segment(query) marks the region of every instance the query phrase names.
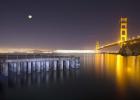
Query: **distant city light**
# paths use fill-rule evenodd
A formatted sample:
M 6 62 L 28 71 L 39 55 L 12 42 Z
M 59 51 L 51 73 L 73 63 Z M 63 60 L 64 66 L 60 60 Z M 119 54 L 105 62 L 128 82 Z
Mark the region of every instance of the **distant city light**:
M 95 51 L 93 50 L 55 50 L 54 53 L 95 53 Z
M 37 49 L 23 48 L 19 48 L 21 49 L 17 48 L 19 49 L 13 48 L 13 49 L 11 48 L 7 49 L 2 49 L 1 47 L 0 52 L 1 53 L 96 53 L 96 50 L 53 50 L 41 49 Z

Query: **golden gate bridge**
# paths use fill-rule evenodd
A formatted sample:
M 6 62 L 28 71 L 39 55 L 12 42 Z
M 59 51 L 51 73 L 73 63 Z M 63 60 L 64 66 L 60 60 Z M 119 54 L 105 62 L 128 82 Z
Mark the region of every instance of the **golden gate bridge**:
M 121 40 L 117 41 L 104 45 L 100 46 L 100 44 L 98 40 L 96 43 L 96 53 L 100 52 L 98 51 L 105 48 L 116 46 L 119 45 L 120 46 L 120 50 L 121 49 L 128 47 L 126 48 L 129 49 L 130 46 L 137 44 L 140 42 L 140 36 L 134 37 L 128 39 L 128 18 L 124 17 L 120 19 L 120 39 Z M 135 50 L 127 50 L 132 53 L 132 51 L 133 51 Z M 128 51 L 123 51 L 126 52 Z

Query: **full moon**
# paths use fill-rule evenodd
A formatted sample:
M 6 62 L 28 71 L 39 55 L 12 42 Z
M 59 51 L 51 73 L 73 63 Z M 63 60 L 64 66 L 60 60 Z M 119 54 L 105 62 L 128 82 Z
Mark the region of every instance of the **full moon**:
M 32 15 L 28 15 L 28 18 L 31 19 L 32 19 Z

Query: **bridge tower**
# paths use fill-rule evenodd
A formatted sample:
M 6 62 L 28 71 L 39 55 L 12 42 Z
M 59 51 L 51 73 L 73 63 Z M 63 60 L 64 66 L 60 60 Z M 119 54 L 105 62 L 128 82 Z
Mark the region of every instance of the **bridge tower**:
M 120 42 L 126 41 L 128 37 L 128 29 L 127 25 L 128 19 L 126 18 L 121 18 L 120 23 Z M 122 43 L 121 42 L 120 47 L 121 47 L 126 44 Z
M 96 51 L 98 54 L 99 49 L 98 51 L 100 44 L 99 46 L 99 41 L 97 41 L 96 44 Z

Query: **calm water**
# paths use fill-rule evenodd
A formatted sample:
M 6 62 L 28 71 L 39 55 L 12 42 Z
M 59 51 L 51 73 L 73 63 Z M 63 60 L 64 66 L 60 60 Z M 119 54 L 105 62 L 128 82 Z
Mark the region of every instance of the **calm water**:
M 140 56 L 137 56 L 123 57 L 119 55 L 107 54 L 83 54 L 85 55 L 80 54 L 82 55 L 77 55 L 75 56 L 80 56 L 81 61 L 80 62 L 81 64 L 80 69 L 74 69 L 62 71 L 54 71 L 37 73 L 27 74 L 23 74 L 19 76 L 18 76 L 14 73 L 10 73 L 8 77 L 0 76 L 0 100 L 32 100 L 30 99 L 37 100 L 84 100 L 90 100 L 96 99 L 94 100 L 100 99 L 105 100 L 132 100 L 136 99 L 140 100 Z

